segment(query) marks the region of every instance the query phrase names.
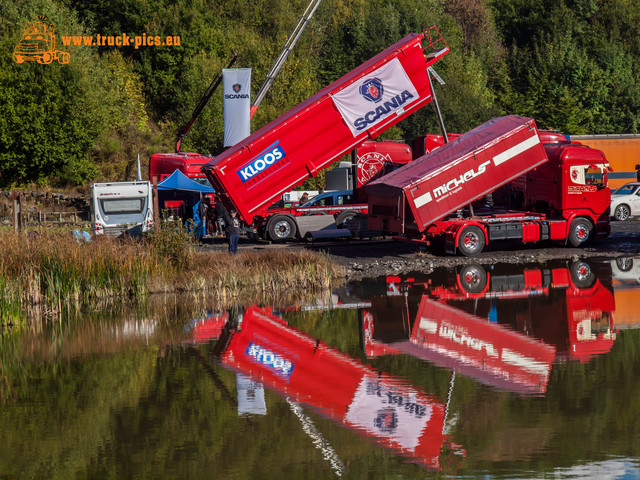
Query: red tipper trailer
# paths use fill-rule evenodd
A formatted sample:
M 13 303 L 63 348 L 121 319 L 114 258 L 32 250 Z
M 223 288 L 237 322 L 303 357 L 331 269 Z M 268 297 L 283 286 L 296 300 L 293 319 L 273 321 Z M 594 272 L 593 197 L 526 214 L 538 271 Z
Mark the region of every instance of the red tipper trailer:
M 444 146 L 367 185 L 366 189 L 369 203 L 369 228 L 400 233 L 415 233 L 425 231 L 428 226 L 547 161 L 547 157 L 533 119 L 515 116 L 507 116 L 494 119 L 457 138 Z
M 268 215 L 267 208 L 281 198 L 282 194 L 299 185 L 365 141 L 371 139 L 430 102 L 433 98 L 427 69 L 450 50 L 434 25 L 426 33 L 410 34 L 247 138 L 213 159 L 203 167 L 203 171 L 228 208 L 236 209 L 243 221 L 252 225 L 254 217 Z

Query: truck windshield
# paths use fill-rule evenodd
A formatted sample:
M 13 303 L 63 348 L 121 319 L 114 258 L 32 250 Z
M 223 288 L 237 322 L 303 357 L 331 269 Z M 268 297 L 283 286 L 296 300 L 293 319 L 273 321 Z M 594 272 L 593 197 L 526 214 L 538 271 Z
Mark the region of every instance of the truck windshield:
M 605 172 L 604 168 L 596 165 L 584 165 L 580 166 L 571 166 L 571 178 L 574 183 L 584 185 L 595 185 L 601 187 L 603 187 L 605 183 Z
M 102 209 L 105 215 L 121 214 L 142 213 L 144 206 L 145 198 L 122 198 L 120 199 L 105 199 L 100 201 Z

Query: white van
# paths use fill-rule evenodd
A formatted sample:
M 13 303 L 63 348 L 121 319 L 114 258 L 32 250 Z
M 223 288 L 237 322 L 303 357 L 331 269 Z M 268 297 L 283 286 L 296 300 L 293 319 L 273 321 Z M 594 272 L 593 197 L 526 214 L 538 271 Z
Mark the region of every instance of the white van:
M 94 235 L 106 234 L 112 236 L 119 236 L 124 234 L 137 236 L 151 229 L 153 225 L 153 212 L 152 187 L 150 181 L 134 181 L 130 182 L 96 183 L 92 185 L 92 197 L 93 231 Z

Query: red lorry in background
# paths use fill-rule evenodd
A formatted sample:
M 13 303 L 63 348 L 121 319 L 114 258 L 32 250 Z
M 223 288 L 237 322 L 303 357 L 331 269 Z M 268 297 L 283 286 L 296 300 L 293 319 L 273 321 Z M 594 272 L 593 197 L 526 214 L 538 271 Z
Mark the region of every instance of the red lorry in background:
M 373 139 L 381 133 L 434 99 L 428 69 L 448 52 L 448 47 L 435 26 L 426 32 L 407 36 L 217 157 L 203 167 L 203 171 L 228 209 L 235 209 L 246 224 L 267 230 L 271 213 L 268 208 L 281 198 L 282 194 L 300 185 L 369 139 Z
M 191 179 L 201 184 L 209 185 L 209 182 L 201 169 L 203 165 L 210 161 L 212 157 L 194 153 L 164 153 L 160 154 L 153 154 L 150 159 L 149 169 L 150 175 L 150 179 L 156 178 L 159 182 L 170 176 L 175 170 L 179 170 Z
M 563 135 L 538 131 L 532 119 L 514 116 L 493 119 L 403 167 L 367 185 L 369 228 L 396 234 L 434 246 L 443 246 L 447 253 L 459 252 L 466 256 L 477 255 L 490 241 L 513 240 L 530 243 L 546 240 L 562 240 L 576 247 L 584 245 L 594 238 L 603 238 L 610 234 L 609 215 L 610 196 L 606 175 L 608 164 L 603 152 L 585 146 L 568 142 Z M 507 208 L 474 209 L 474 204 L 491 192 L 493 201 Z

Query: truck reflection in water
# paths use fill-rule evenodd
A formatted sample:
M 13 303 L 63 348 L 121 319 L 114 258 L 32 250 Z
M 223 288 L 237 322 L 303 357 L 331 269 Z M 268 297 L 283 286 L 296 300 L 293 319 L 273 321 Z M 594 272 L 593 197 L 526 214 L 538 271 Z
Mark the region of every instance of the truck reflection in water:
M 387 277 L 386 295 L 373 297 L 371 308 L 362 310 L 362 322 L 364 346 L 368 356 L 396 353 L 410 354 L 469 376 L 479 381 L 505 390 L 526 394 L 543 394 L 546 390 L 552 363 L 573 360 L 586 361 L 594 355 L 609 352 L 616 338 L 613 322 L 615 305 L 609 264 L 592 264 L 581 260 L 567 264 L 538 267 L 526 267 L 510 265 L 495 265 L 485 268 L 479 265 L 469 265 L 421 280 L 415 277 Z
M 502 390 L 528 395 L 545 394 L 553 363 L 589 360 L 592 356 L 610 351 L 615 340 L 613 317 L 615 306 L 612 285 L 611 263 L 578 261 L 536 267 L 505 265 L 468 265 L 455 270 L 443 270 L 424 277 L 390 277 L 374 282 L 356 284 L 335 292 L 332 304 L 316 306 L 298 305 L 291 310 L 352 308 L 359 311 L 361 341 L 367 356 L 398 354 L 411 355 L 452 371 L 450 396 L 457 372 Z M 270 309 L 252 306 L 212 316 L 193 324 L 192 342 L 209 343 L 215 340 L 211 354 L 221 365 L 238 373 L 238 414 L 267 414 L 262 385 L 283 396 L 306 432 L 336 473 L 341 474 L 346 469 L 338 455 L 302 408 L 307 407 L 362 435 L 428 469 L 441 469 L 466 453 L 446 435 L 452 420 L 447 419 L 448 402 L 423 391 L 404 380 L 378 371 L 290 326 Z
M 342 425 L 373 438 L 382 445 L 410 458 L 425 467 L 438 468 L 443 436 L 445 405 L 434 397 L 401 380 L 377 371 L 328 346 L 318 339 L 312 338 L 287 325 L 284 320 L 276 316 L 268 309 L 251 307 L 244 310 L 236 322 L 230 321 L 214 348 L 214 354 L 224 365 L 261 382 L 286 397 L 287 401 L 305 404 Z
M 299 418 L 306 433 L 310 435 L 336 473 L 344 472 L 344 468 L 337 455 L 303 411 L 302 404 L 346 427 L 375 440 L 379 444 L 400 454 L 428 469 L 439 469 L 441 449 L 461 451 L 459 447 L 445 442 L 445 405 L 436 397 L 420 390 L 405 381 L 372 369 L 343 353 L 293 328 L 267 308 L 251 307 L 231 312 L 229 316 L 217 315 L 210 318 L 211 328 L 205 328 L 206 322 L 195 325 L 192 338 L 196 342 L 206 342 L 219 334 L 211 355 L 224 366 L 235 370 L 244 380 L 248 378 L 274 390 L 284 397 L 294 414 Z M 222 321 L 227 323 L 222 330 L 217 330 Z

